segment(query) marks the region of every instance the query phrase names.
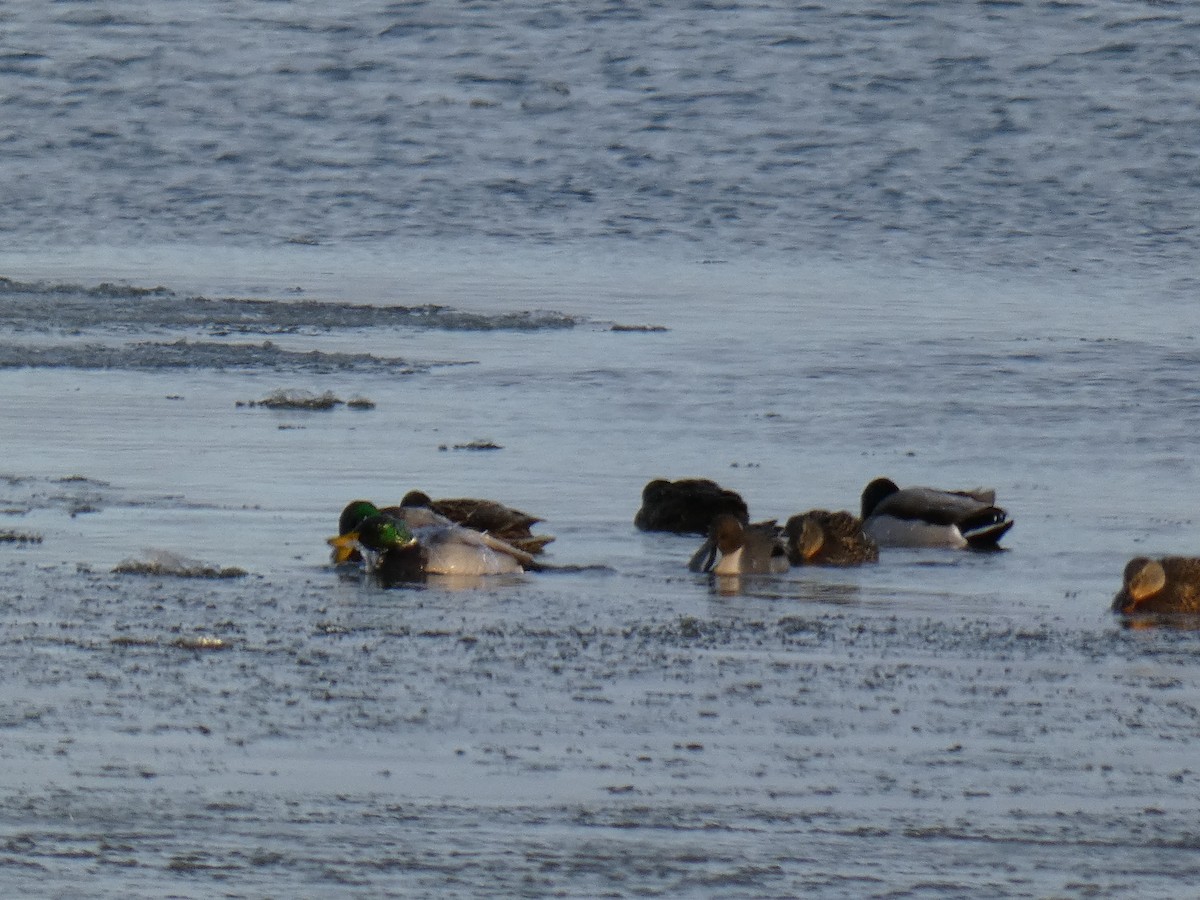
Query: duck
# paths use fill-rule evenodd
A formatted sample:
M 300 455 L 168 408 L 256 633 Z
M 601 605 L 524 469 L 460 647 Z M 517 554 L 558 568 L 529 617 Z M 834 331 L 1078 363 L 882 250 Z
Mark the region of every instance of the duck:
M 338 535 L 345 535 L 353 531 L 360 522 L 372 515 L 378 514 L 379 510 L 373 502 L 363 499 L 351 500 L 339 514 Z M 362 563 L 363 557 L 357 545 L 352 542 L 336 544 L 331 539 L 331 562 L 334 566 L 355 565 Z
M 861 519 L 846 511 L 832 512 L 820 508 L 790 517 L 784 525 L 784 536 L 789 560 L 792 566 L 809 565 L 850 566 L 879 561 L 879 546 L 865 533 Z
M 782 574 L 789 569 L 788 553 L 774 519 L 746 525 L 734 513 L 722 512 L 713 517 L 707 538 L 690 560 L 688 566 L 693 572 L 710 572 L 719 576 L 737 575 Z
M 533 561 L 529 555 L 495 538 L 453 523 L 411 526 L 402 519 L 381 511 L 362 519 L 350 532 L 327 539 L 336 548 L 352 544 L 367 551 L 368 571 L 384 585 L 422 580 L 429 575 L 476 576 L 522 573 Z
M 428 508 L 397 506 L 378 508 L 371 501 L 355 500 L 346 505 L 339 517 L 339 534 L 326 540 L 333 548 L 333 563 L 339 565 L 349 560 L 363 547 L 376 552 L 380 550 L 362 539 L 362 523 L 380 518 L 401 526 L 428 549 L 448 547 L 452 543 L 484 548 L 517 561 L 523 569 L 538 571 L 548 567 L 537 562 L 531 554 L 495 536 L 462 526 Z M 441 571 L 458 567 L 472 568 L 468 563 L 446 561 L 447 553 L 427 554 L 432 561 L 427 567 L 428 574 L 499 574 L 499 572 L 463 572 Z M 381 525 L 373 520 L 369 537 L 380 534 Z
M 1121 615 L 1150 614 L 1200 614 L 1200 558 L 1173 556 L 1159 558 L 1135 557 L 1126 564 L 1123 576 L 1123 586 L 1114 599 L 1111 610 Z
M 997 550 L 999 540 L 1015 524 L 1003 509 L 995 505 L 995 492 L 991 490 L 951 491 L 925 487 L 900 488 L 888 478 L 877 478 L 869 483 L 861 494 L 861 512 L 864 532 L 881 547 L 940 547 Z
M 400 507 L 430 509 L 442 516 L 460 525 L 479 531 L 485 531 L 531 554 L 543 553 L 546 545 L 554 541 L 556 537 L 549 535 L 534 535 L 530 528 L 543 520 L 495 501 L 485 499 L 459 498 L 432 499 L 422 490 L 410 490 L 400 501 Z
M 740 495 L 708 479 L 688 478 L 674 481 L 663 479 L 653 479 L 644 486 L 642 493 L 642 504 L 635 516 L 634 523 L 639 530 L 708 535 L 713 518 L 719 514 L 731 514 L 743 524 L 748 523 L 749 515 L 747 505 Z

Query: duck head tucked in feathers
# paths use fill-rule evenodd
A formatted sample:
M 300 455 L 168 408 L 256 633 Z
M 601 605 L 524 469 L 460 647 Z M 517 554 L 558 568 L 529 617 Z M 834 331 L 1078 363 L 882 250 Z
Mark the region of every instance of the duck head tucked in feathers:
M 730 514 L 744 524 L 748 522 L 748 508 L 740 495 L 708 479 L 692 478 L 673 481 L 653 479 L 643 487 L 641 506 L 635 516 L 634 523 L 639 530 L 707 535 L 714 517 L 722 513 Z
M 879 478 L 866 485 L 861 498 L 864 531 L 880 546 L 912 547 L 967 547 L 984 550 L 997 549 L 998 541 L 1014 524 L 1003 509 L 995 505 L 994 490 L 950 491 L 924 487 L 900 488 L 888 478 Z

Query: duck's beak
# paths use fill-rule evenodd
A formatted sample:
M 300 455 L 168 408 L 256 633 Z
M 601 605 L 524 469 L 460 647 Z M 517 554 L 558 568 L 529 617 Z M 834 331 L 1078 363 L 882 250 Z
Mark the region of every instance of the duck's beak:
M 333 547 L 333 563 L 337 565 L 348 561 L 358 548 L 359 535 L 357 531 L 347 533 L 328 538 L 326 542 Z
M 710 537 L 701 546 L 689 561 L 688 567 L 691 572 L 701 573 L 711 571 L 717 556 L 717 545 L 716 540 Z
M 817 528 L 806 528 L 802 538 L 802 555 L 805 561 L 810 561 L 815 558 L 823 546 L 824 542 L 824 533 L 819 527 Z

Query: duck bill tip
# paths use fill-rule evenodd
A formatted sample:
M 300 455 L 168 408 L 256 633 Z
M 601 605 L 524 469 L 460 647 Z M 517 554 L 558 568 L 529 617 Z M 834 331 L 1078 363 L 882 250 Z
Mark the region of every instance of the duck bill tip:
M 327 538 L 327 542 L 333 549 L 333 560 L 335 564 L 346 562 L 357 548 L 359 535 L 356 531 Z

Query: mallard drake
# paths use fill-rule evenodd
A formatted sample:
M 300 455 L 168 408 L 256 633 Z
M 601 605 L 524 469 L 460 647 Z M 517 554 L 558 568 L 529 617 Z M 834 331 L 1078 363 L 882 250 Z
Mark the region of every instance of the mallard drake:
M 552 535 L 533 535 L 530 527 L 543 520 L 492 500 L 464 498 L 431 499 L 425 492 L 414 490 L 409 492 L 401 499 L 400 506 L 406 508 L 426 508 L 462 526 L 479 531 L 487 532 L 529 553 L 542 553 L 547 544 L 556 540 Z
M 333 548 L 333 563 L 340 564 L 350 559 L 359 548 L 377 549 L 361 539 L 361 527 L 364 522 L 380 517 L 403 526 L 406 531 L 427 547 L 448 545 L 452 538 L 461 544 L 485 547 L 499 554 L 516 560 L 523 569 L 539 571 L 547 567 L 535 560 L 531 554 L 492 535 L 463 527 L 428 508 L 396 506 L 377 508 L 371 501 L 357 500 L 347 505 L 339 516 L 339 534 L 327 541 Z M 427 567 L 428 574 L 496 574 L 489 572 L 453 572 L 440 570 L 454 567 L 442 561 L 445 554 L 427 554 L 431 560 Z M 373 524 L 373 530 L 378 530 L 378 524 Z
M 850 566 L 879 560 L 878 545 L 864 532 L 862 521 L 847 511 L 833 512 L 819 509 L 792 516 L 783 527 L 789 561 L 795 566 L 806 565 Z
M 1200 614 L 1200 558 L 1168 556 L 1157 559 L 1138 557 L 1129 561 L 1124 570 L 1122 589 L 1115 596 L 1112 606 L 1113 611 L 1125 615 L 1144 614 Z
M 748 510 L 745 502 L 735 491 L 725 489 L 709 479 L 681 479 L 673 482 L 656 478 L 646 484 L 642 493 L 642 504 L 635 516 L 634 525 L 642 531 L 663 531 L 684 534 L 690 533 L 708 535 L 714 517 L 722 513 L 730 514 L 744 524 L 748 523 Z
M 774 520 L 745 525 L 735 514 L 719 513 L 712 519 L 708 537 L 689 561 L 689 569 L 696 572 L 711 572 L 717 575 L 766 574 L 781 574 L 789 569 L 787 551 Z
M 878 478 L 867 485 L 862 494 L 862 510 L 863 530 L 880 546 L 903 547 L 938 547 L 996 549 L 998 541 L 1014 524 L 1005 511 L 995 505 L 994 490 L 948 491 L 925 487 L 900 488 L 888 478 Z
M 524 571 L 524 564 L 530 561 L 529 555 L 495 538 L 455 524 L 411 527 L 402 519 L 381 512 L 363 519 L 351 532 L 328 539 L 336 548 L 350 544 L 369 550 L 368 570 L 384 584 L 421 580 L 428 575 L 475 576 L 519 573 Z
M 339 536 L 348 534 L 354 530 L 360 522 L 372 515 L 379 514 L 379 509 L 370 501 L 360 499 L 352 501 L 345 506 L 339 515 L 338 532 Z M 332 546 L 331 555 L 331 563 L 336 566 L 350 563 L 357 564 L 362 562 L 363 556 L 355 543 L 337 544 L 330 540 Z

